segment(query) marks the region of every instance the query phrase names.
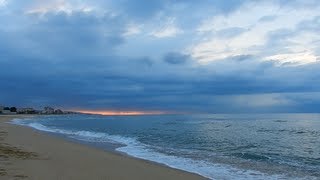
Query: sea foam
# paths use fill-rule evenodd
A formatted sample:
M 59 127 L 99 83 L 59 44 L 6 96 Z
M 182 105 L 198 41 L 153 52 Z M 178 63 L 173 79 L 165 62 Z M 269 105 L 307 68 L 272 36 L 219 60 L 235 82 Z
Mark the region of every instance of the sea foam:
M 203 161 L 195 160 L 188 158 L 174 156 L 161 153 L 155 151 L 149 146 L 140 142 L 135 138 L 130 137 L 126 137 L 115 135 L 110 135 L 104 132 L 82 131 L 62 129 L 53 127 L 48 127 L 40 123 L 42 121 L 33 121 L 27 120 L 15 119 L 10 122 L 14 124 L 21 125 L 31 127 L 38 130 L 63 135 L 75 139 L 87 142 L 92 142 L 97 143 L 102 142 L 113 143 L 117 143 L 123 145 L 115 150 L 122 152 L 134 157 L 151 161 L 166 165 L 170 167 L 194 173 L 201 175 L 210 179 L 254 179 L 278 179 L 282 177 L 279 175 L 274 175 L 270 176 L 263 173 L 251 170 L 243 170 L 237 169 L 227 165 L 215 164 Z

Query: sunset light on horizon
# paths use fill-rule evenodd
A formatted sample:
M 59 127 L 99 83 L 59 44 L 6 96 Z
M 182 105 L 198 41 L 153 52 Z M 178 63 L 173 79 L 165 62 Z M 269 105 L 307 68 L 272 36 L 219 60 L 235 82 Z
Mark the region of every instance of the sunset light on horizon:
M 108 110 L 104 111 L 100 110 L 101 111 L 89 110 L 74 110 L 77 112 L 87 114 L 105 115 L 106 116 L 126 116 L 143 115 L 153 115 L 168 114 L 168 112 L 158 111 L 124 111 Z

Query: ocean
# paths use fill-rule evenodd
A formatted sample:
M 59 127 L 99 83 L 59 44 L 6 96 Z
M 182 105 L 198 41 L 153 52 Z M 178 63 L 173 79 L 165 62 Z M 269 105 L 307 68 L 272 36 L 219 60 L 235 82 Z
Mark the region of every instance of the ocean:
M 175 168 L 199 174 L 210 179 L 320 179 L 320 114 L 187 114 L 185 115 L 160 115 L 126 116 L 75 115 L 51 116 L 39 116 L 27 120 L 15 119 L 11 123 L 31 127 L 41 131 L 56 135 L 106 150 L 119 152 L 131 156 L 163 164 Z

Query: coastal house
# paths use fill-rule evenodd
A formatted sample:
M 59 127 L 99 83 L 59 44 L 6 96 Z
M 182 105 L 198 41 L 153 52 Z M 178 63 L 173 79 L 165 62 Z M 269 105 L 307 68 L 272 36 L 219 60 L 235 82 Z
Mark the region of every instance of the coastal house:
M 12 112 L 9 110 L 4 110 L 3 109 L 2 114 L 16 114 L 16 112 Z
M 10 111 L 12 110 L 8 107 L 3 107 L 2 105 L 0 108 L 1 114 L 5 114 L 8 115 L 12 114 L 16 114 L 16 111 Z M 14 108 L 13 106 L 12 108 Z
M 17 113 L 20 114 L 35 114 L 36 112 L 37 111 L 32 108 L 19 108 L 18 110 L 17 108 Z

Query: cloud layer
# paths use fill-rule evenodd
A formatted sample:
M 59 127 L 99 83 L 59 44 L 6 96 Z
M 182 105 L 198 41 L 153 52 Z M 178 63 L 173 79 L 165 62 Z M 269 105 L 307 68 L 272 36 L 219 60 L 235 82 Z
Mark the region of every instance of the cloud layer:
M 20 2 L 16 0 L 0 1 L 0 103 L 25 106 L 37 106 L 52 105 L 72 109 L 168 111 L 177 112 L 318 112 L 320 103 L 320 48 L 320 36 L 319 32 L 320 22 L 320 3 L 316 0 L 303 1 L 297 0 L 288 2 L 279 0 L 267 1 L 249 1 L 241 0 L 225 1 L 207 0 L 199 2 L 194 1 L 166 0 L 131 1 L 127 0 L 113 1 L 57 0 Z

